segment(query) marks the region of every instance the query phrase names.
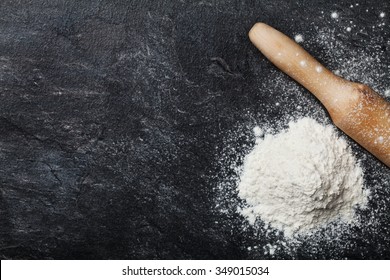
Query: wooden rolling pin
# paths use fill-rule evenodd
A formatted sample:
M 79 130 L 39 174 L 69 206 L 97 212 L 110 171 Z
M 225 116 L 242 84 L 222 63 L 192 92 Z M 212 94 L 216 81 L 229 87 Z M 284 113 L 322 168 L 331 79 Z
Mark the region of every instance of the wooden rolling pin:
M 263 23 L 256 23 L 249 32 L 249 37 L 252 43 L 274 64 L 280 69 L 298 82 L 316 96 L 322 103 L 328 111 L 334 124 L 389 167 L 390 167 L 390 103 L 376 93 L 366 85 L 353 82 L 344 79 L 334 74 L 324 67 L 300 46 L 281 32 Z

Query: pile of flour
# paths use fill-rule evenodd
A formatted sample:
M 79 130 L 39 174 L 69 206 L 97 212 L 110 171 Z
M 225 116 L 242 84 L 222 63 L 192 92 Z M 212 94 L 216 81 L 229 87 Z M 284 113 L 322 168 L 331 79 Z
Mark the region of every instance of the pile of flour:
M 284 231 L 286 236 L 291 236 L 295 233 L 304 233 L 314 228 L 318 228 L 338 219 L 348 223 L 352 222 L 355 214 L 354 209 L 357 205 L 364 206 L 367 200 L 367 192 L 363 190 L 363 172 L 344 139 L 338 137 L 335 130 L 330 126 L 323 125 L 310 118 L 302 118 L 295 122 L 290 122 L 288 129 L 275 135 L 263 135 L 261 129 L 257 127 L 254 131 L 257 138 L 254 148 L 245 158 L 243 168 L 238 186 L 239 197 L 245 200 L 247 206 L 240 210 L 252 225 L 257 218 L 277 229 Z

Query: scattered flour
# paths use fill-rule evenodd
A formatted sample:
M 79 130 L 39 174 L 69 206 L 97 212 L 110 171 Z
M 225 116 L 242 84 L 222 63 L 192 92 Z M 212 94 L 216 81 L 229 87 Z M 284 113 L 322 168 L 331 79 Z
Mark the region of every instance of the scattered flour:
M 262 258 L 266 255 L 271 259 L 291 259 L 327 257 L 333 259 L 345 259 L 352 251 L 361 252 L 362 258 L 372 257 L 372 252 L 360 251 L 362 243 L 376 250 L 378 256 L 388 255 L 388 246 L 384 246 L 390 234 L 388 224 L 388 216 L 390 212 L 390 173 L 386 167 L 382 165 L 352 141 L 346 140 L 354 149 L 365 170 L 365 188 L 370 190 L 369 205 L 362 211 L 357 211 L 355 223 L 351 224 L 335 221 L 320 230 L 288 237 L 260 218 L 253 227 L 237 213 L 248 206 L 238 195 L 238 186 L 243 170 L 244 159 L 253 149 L 256 139 L 268 134 L 276 134 L 283 130 L 291 119 L 298 119 L 309 116 L 315 119 L 329 122 L 327 114 L 321 105 L 305 90 L 289 79 L 278 70 L 270 67 L 269 80 L 259 85 L 258 97 L 261 102 L 255 106 L 250 106 L 240 114 L 240 120 L 227 131 L 223 133 L 223 143 L 215 148 L 217 161 L 215 167 L 218 172 L 211 176 L 215 194 L 215 210 L 218 217 L 218 226 L 223 227 L 229 233 L 242 232 L 245 246 L 252 248 L 247 255 L 254 259 Z M 379 17 L 381 10 L 370 10 L 378 19 L 370 22 L 365 14 L 360 14 L 360 10 L 351 12 L 353 16 L 348 12 L 344 19 L 333 19 L 328 11 L 322 11 L 318 14 L 323 24 L 314 27 L 313 35 L 304 37 L 305 46 L 309 52 L 318 49 L 317 57 L 330 69 L 337 71 L 342 77 L 369 85 L 386 99 L 390 100 L 389 62 L 388 49 L 389 44 L 388 35 L 387 11 L 384 18 Z M 257 137 L 252 130 L 261 121 L 259 129 L 264 131 Z M 300 30 L 301 34 L 310 34 L 310 30 Z M 353 9 L 359 9 L 358 5 L 353 4 Z M 348 34 L 347 27 L 352 29 Z M 356 45 L 362 46 L 356 49 Z M 299 32 L 294 32 L 294 36 Z
M 258 138 L 252 151 L 246 156 L 238 188 L 240 198 L 244 199 L 248 205 L 240 211 L 247 218 L 250 224 L 254 224 L 258 217 L 278 230 L 283 230 L 286 236 L 292 236 L 294 232 L 304 233 L 309 230 L 323 226 L 330 222 L 340 219 L 344 222 L 351 223 L 354 218 L 354 207 L 358 205 L 365 206 L 367 193 L 363 191 L 363 172 L 344 139 L 339 138 L 332 127 L 322 125 L 310 118 L 303 118 L 295 122 L 290 122 L 288 130 L 275 135 L 266 135 L 264 139 Z

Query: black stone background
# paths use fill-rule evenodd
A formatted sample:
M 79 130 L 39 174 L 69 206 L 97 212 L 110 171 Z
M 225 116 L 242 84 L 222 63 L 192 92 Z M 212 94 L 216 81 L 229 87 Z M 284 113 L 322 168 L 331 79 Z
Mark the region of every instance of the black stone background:
M 342 11 L 358 1 L 361 11 L 367 8 L 374 12 L 359 15 L 354 19 L 361 25 L 370 24 L 370 17 L 377 17 L 379 11 L 390 12 L 388 1 L 378 0 L 363 1 L 287 0 L 237 1 L 109 0 L 93 1 L 46 1 L 0 0 L 0 258 L 5 259 L 230 259 L 268 258 L 260 251 L 255 255 L 246 248 L 261 238 L 243 233 L 240 226 L 243 218 L 236 214 L 227 221 L 214 209 L 216 195 L 214 188 L 220 179 L 216 147 L 223 146 L 224 137 L 232 127 L 248 122 L 249 113 L 258 114 L 266 104 L 274 103 L 273 97 L 258 94 L 274 67 L 250 44 L 246 34 L 256 21 L 266 22 L 291 36 L 295 30 L 305 30 L 306 34 L 314 34 L 313 26 L 331 24 L 320 19 L 320 11 Z M 318 243 L 316 250 L 308 251 L 310 244 L 303 243 L 294 255 L 279 255 L 275 258 L 390 258 L 390 214 L 382 213 L 379 222 L 383 230 L 379 233 L 361 231 L 353 237 L 346 237 L 352 245 L 348 247 Z M 364 164 L 367 171 L 387 173 L 387 169 L 362 150 L 366 157 Z M 280 107 L 265 117 L 272 120 L 284 115 Z M 314 46 L 308 51 L 321 58 L 322 48 Z M 356 39 L 349 47 L 364 47 L 364 40 Z M 385 42 L 390 40 L 388 31 L 379 34 Z M 367 175 L 367 184 L 372 187 L 374 179 Z M 311 102 L 318 105 L 314 97 L 308 97 Z M 387 52 L 390 45 L 383 45 Z

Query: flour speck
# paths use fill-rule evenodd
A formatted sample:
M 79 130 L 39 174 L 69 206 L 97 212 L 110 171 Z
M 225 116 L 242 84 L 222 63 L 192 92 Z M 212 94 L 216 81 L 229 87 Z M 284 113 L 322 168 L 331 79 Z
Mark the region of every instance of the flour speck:
M 299 34 L 296 34 L 294 38 L 297 43 L 300 43 L 304 41 L 304 39 L 303 35 Z
M 257 126 L 253 128 L 253 132 L 256 138 L 257 137 L 262 137 L 264 134 L 263 130 L 258 126 Z
M 377 141 L 377 143 L 381 144 L 385 141 L 384 140 L 383 136 L 379 136 L 376 141 Z
M 331 18 L 336 19 L 340 18 L 339 17 L 339 14 L 336 12 L 332 12 L 331 14 Z

